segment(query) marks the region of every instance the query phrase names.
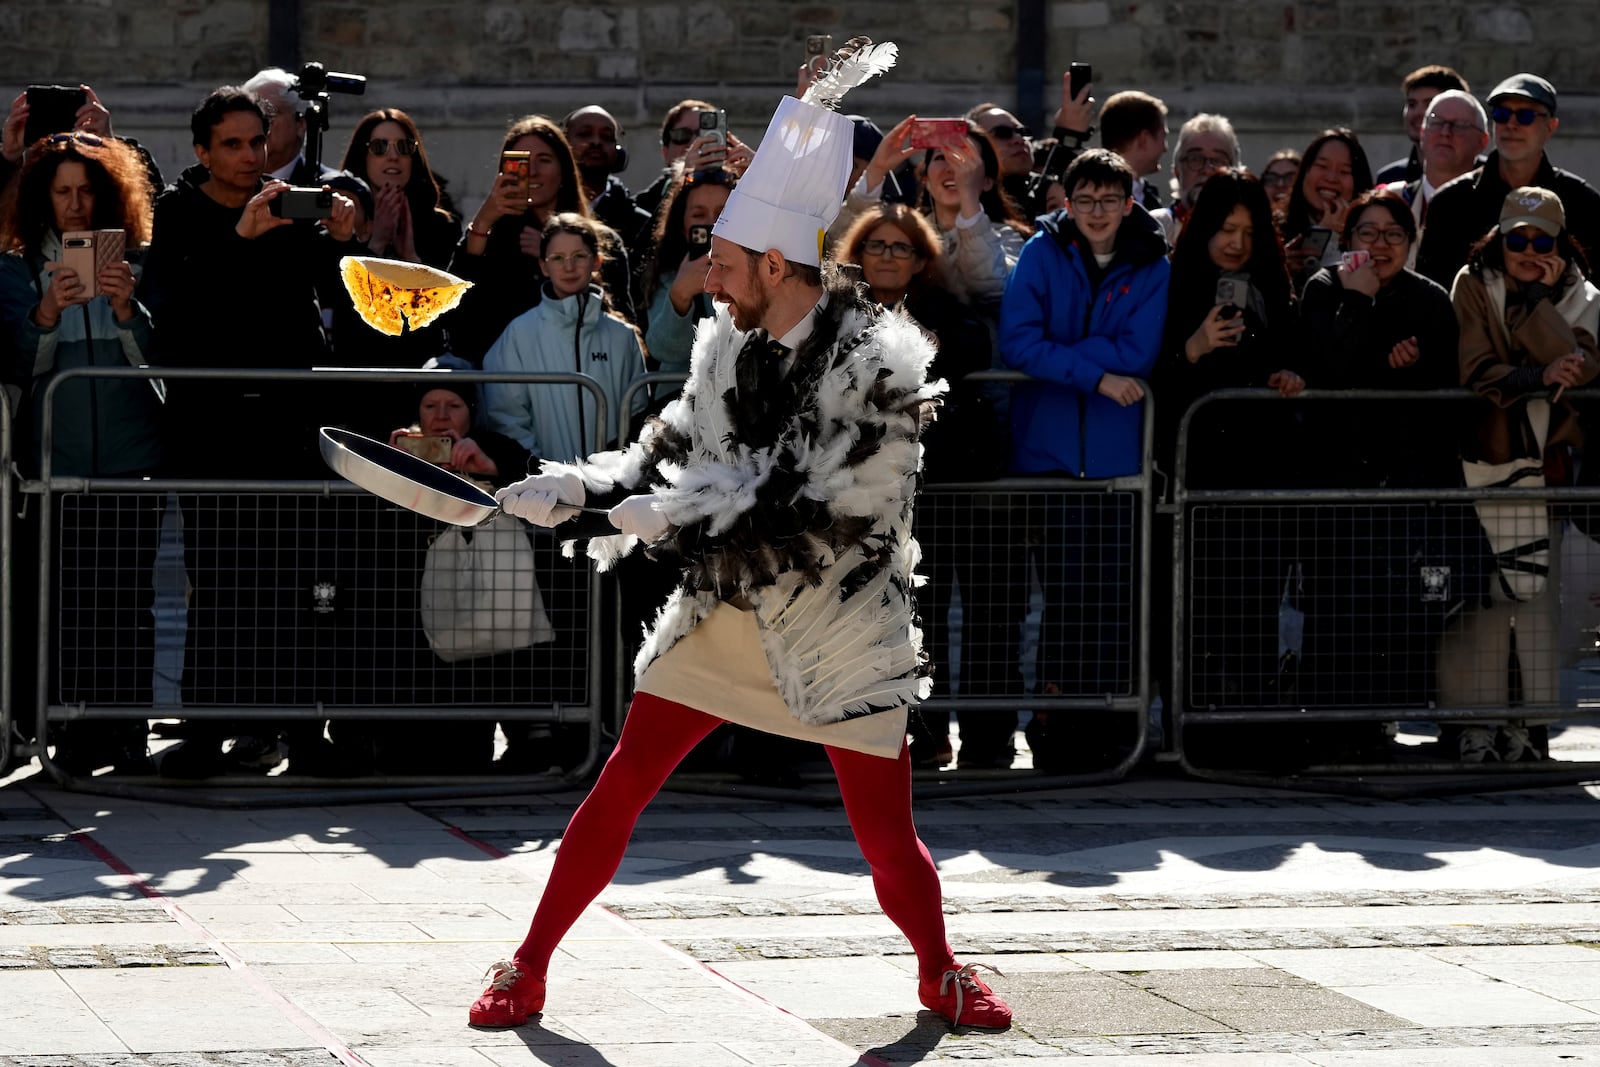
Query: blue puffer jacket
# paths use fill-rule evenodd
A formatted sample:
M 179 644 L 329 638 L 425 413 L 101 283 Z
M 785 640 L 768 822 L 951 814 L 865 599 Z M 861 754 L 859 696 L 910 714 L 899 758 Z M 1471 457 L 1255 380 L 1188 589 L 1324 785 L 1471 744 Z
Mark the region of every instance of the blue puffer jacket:
M 1019 473 L 1068 472 L 1079 477 L 1106 478 L 1139 473 L 1141 404 L 1125 408 L 1095 391 L 1104 373 L 1147 378 L 1158 357 L 1167 307 L 1169 274 L 1165 241 L 1159 225 L 1136 203 L 1118 230 L 1113 261 L 1102 271 L 1097 268 L 1085 242 L 1063 208 L 1040 219 L 1040 229 L 1024 246 L 1006 288 L 1001 309 L 999 343 L 1004 364 L 1040 380 L 1017 386 L 1012 398 L 1013 470 Z

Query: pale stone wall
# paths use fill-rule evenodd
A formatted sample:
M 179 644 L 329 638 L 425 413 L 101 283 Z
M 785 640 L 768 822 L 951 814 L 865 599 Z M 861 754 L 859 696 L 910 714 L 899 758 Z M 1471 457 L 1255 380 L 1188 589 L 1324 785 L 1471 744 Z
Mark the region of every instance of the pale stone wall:
M 372 79 L 366 98 L 337 97 L 325 157 L 341 156 L 353 120 L 369 106 L 401 106 L 418 118 L 437 168 L 467 205 L 475 204 L 489 181 L 499 131 L 510 118 L 534 110 L 557 116 L 582 103 L 602 102 L 622 119 L 636 163 L 624 177 L 637 186 L 652 178 L 659 160 L 655 128 L 665 107 L 686 96 L 705 96 L 727 108 L 736 134 L 757 139 L 779 95 L 788 90 L 808 32 L 863 33 L 900 43 L 903 60 L 890 78 L 853 96 L 851 106 L 887 125 L 912 110 L 928 115 L 957 114 L 979 99 L 1014 100 L 1017 4 L 992 0 L 828 3 L 787 0 L 692 0 L 688 2 L 509 2 L 505 0 L 301 0 L 301 55 Z M 1228 113 L 1242 134 L 1247 162 L 1258 165 L 1275 147 L 1302 146 L 1324 125 L 1349 124 L 1361 134 L 1375 164 L 1404 153 L 1397 83 L 1406 71 L 1425 62 L 1446 62 L 1463 71 L 1480 95 L 1507 73 L 1529 68 L 1550 77 L 1562 94 L 1562 129 L 1550 151 L 1557 163 L 1600 177 L 1600 0 L 1550 0 L 1540 3 L 1234 0 L 1056 0 L 1045 5 L 1049 110 L 1061 71 L 1074 58 L 1095 64 L 1098 97 L 1128 86 L 1155 92 L 1172 106 L 1173 127 L 1200 109 Z M 186 115 L 207 89 L 243 79 L 267 62 L 269 0 L 5 0 L 0 3 L 0 63 L 18 87 L 30 81 L 89 81 L 114 110 L 119 131 L 142 137 L 171 172 L 191 159 Z

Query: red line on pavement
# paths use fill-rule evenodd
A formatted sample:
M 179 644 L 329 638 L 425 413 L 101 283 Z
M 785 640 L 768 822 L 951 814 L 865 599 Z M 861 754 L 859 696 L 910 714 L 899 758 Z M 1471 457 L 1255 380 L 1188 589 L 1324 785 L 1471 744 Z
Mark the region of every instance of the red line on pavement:
M 870 1053 L 862 1053 L 814 1027 L 807 1020 L 723 974 L 707 964 L 657 939 L 644 934 L 625 919 L 602 905 L 592 906 L 608 920 L 626 929 L 629 934 L 682 963 L 686 963 L 718 980 L 740 995 L 783 1015 L 808 1031 L 831 1042 L 849 1054 L 858 1057 L 854 1067 L 891 1067 L 886 1062 Z M 508 858 L 511 854 L 472 836 L 458 827 L 446 825 L 450 834 L 496 859 Z
M 211 934 L 204 925 L 187 913 L 182 907 L 149 884 L 112 852 L 85 832 L 72 832 L 69 837 L 85 847 L 145 897 L 155 902 L 177 923 L 191 933 L 196 935 L 221 956 L 229 968 L 238 974 L 268 1000 L 273 1002 L 286 1017 L 346 1067 L 371 1067 L 366 1062 L 328 1030 L 280 993 L 251 969 L 239 956 Z

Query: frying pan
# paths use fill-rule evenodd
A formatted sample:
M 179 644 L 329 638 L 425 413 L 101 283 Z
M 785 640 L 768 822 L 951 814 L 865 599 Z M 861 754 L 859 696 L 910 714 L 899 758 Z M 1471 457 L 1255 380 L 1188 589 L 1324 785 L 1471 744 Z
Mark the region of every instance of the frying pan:
M 404 451 L 344 429 L 323 426 L 318 437 L 322 459 L 337 474 L 369 492 L 409 510 L 452 525 L 467 527 L 479 526 L 501 511 L 494 497 L 466 479 Z M 579 511 L 602 514 L 608 513 L 604 508 L 578 507 Z

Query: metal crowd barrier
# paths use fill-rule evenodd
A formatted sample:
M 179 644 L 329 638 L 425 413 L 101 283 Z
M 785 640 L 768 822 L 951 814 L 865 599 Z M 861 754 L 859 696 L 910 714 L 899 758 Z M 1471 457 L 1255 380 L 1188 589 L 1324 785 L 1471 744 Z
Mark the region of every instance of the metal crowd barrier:
M 1471 726 L 1525 723 L 1532 730 L 1595 716 L 1600 697 L 1600 560 L 1600 518 L 1600 486 L 1459 489 L 1461 469 L 1451 436 L 1437 466 L 1440 484 L 1453 468 L 1452 488 L 1307 488 L 1192 486 L 1194 461 L 1217 441 L 1193 434 L 1196 418 L 1218 404 L 1250 404 L 1253 417 L 1227 423 L 1273 434 L 1273 412 L 1301 411 L 1323 438 L 1304 450 L 1283 439 L 1260 441 L 1260 454 L 1338 456 L 1361 439 L 1361 412 L 1379 410 L 1388 425 L 1471 426 L 1464 402 L 1485 403 L 1468 390 L 1307 392 L 1288 402 L 1271 390 L 1213 392 L 1190 406 L 1178 430 L 1173 515 L 1172 711 L 1180 766 L 1195 777 L 1381 796 L 1411 796 L 1600 779 L 1600 763 L 1545 759 L 1475 763 L 1380 739 L 1381 724 L 1429 722 L 1448 734 Z M 1501 574 L 1526 575 L 1488 545 L 1478 507 L 1499 506 L 1495 521 L 1522 525 L 1516 543 L 1548 537 L 1548 578 L 1531 584 L 1501 585 Z M 1520 747 L 1499 729 L 1508 756 Z M 1573 399 L 1600 397 L 1600 391 L 1573 391 Z
M 934 649 L 936 690 L 917 712 L 941 719 L 965 711 L 1015 717 L 1023 709 L 1048 716 L 1062 750 L 1081 761 L 1068 768 L 918 770 L 914 775 L 919 796 L 956 797 L 1095 784 L 1119 780 L 1137 764 L 1149 746 L 1151 537 L 1156 493 L 1153 486 L 1154 397 L 1146 384 L 1142 475 L 1100 480 L 1007 477 L 991 481 L 924 483 L 914 518 L 928 582 L 917 591 L 926 647 Z M 673 790 L 805 802 L 832 802 L 837 796 L 831 769 L 797 774 L 800 785 L 776 785 L 729 771 L 678 772 L 669 785 Z M 637 380 L 623 398 L 623 439 L 635 391 L 684 380 L 680 374 L 654 373 Z M 1031 380 L 1017 371 L 989 371 L 970 375 L 968 381 L 1016 384 Z M 631 692 L 631 663 L 618 660 L 614 684 L 619 695 Z M 997 445 L 1009 452 L 1009 435 Z M 1036 582 L 1043 597 L 1029 596 Z
M 35 710 L 42 767 L 64 787 L 90 792 L 231 807 L 500 794 L 570 788 L 599 762 L 602 704 L 601 663 L 594 653 L 600 593 L 583 562 L 562 560 L 555 539 L 516 521 L 509 538 L 475 527 L 470 542 L 491 550 L 490 567 L 512 559 L 517 574 L 537 573 L 539 592 L 488 601 L 494 619 L 533 636 L 531 647 L 482 657 L 472 645 L 482 635 L 444 626 L 432 637 L 421 633 L 419 606 L 430 603 L 436 620 L 459 619 L 447 577 L 425 578 L 426 568 L 459 562 L 461 553 L 431 558 L 430 538 L 454 530 L 365 493 L 341 479 L 270 481 L 58 477 L 50 470 L 54 422 L 48 413 L 42 427 L 42 472 L 21 491 L 40 498 L 38 631 L 41 635 Z M 582 763 L 563 774 L 449 775 L 428 770 L 330 779 L 296 774 L 181 780 L 69 774 L 42 743 L 51 722 L 170 719 L 274 725 L 309 721 L 345 730 L 428 744 L 428 722 L 486 720 L 491 737 L 495 722 L 575 727 L 587 735 Z M 161 367 L 72 369 L 51 380 L 43 404 L 49 414 L 61 383 L 74 378 L 147 378 L 284 383 L 311 391 L 333 383 L 399 384 L 503 382 L 580 387 L 595 399 L 597 445 L 605 437 L 606 401 L 601 385 L 586 375 L 384 370 L 210 370 Z M 173 550 L 173 500 L 185 526 L 181 548 Z M 201 447 L 236 447 L 242 442 L 201 442 Z M 177 606 L 156 610 L 160 596 Z M 454 663 L 434 653 L 448 647 Z
M 13 451 L 12 438 L 12 413 L 4 393 L 0 389 L 0 775 L 6 774 L 16 750 L 24 749 L 20 739 L 13 731 L 13 689 L 14 685 L 12 612 L 13 608 L 13 568 L 18 565 L 13 549 L 12 478 Z

